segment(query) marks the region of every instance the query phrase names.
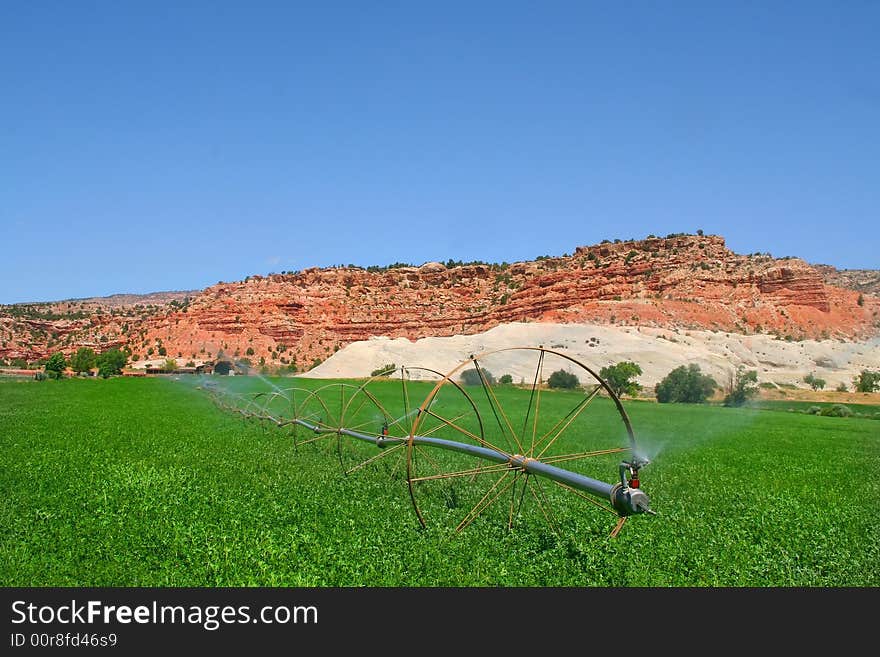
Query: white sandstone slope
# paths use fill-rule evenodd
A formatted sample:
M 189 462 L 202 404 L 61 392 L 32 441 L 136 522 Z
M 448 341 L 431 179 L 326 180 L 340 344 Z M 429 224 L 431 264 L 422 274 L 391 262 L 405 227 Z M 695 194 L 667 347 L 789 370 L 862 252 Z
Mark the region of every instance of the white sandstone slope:
M 379 337 L 350 344 L 303 376 L 319 378 L 360 378 L 387 363 L 424 367 L 447 373 L 471 355 L 508 347 L 541 345 L 568 355 L 595 369 L 624 360 L 636 361 L 644 371 L 638 382 L 648 386 L 654 385 L 678 365 L 696 363 L 721 384 L 740 366 L 758 371 L 759 380 L 804 386 L 803 377 L 811 373 L 826 380 L 828 388 L 832 389 L 842 382 L 849 386 L 854 375 L 863 369 L 880 369 L 880 336 L 865 342 L 814 341 L 788 342 L 766 335 L 742 335 L 708 331 L 574 324 L 514 323 L 496 327 L 484 333 L 470 336 L 430 337 L 411 342 L 405 338 L 394 339 Z M 495 359 L 493 363 L 508 365 L 503 371 L 516 378 L 533 376 L 534 372 L 518 371 L 515 355 L 506 363 Z

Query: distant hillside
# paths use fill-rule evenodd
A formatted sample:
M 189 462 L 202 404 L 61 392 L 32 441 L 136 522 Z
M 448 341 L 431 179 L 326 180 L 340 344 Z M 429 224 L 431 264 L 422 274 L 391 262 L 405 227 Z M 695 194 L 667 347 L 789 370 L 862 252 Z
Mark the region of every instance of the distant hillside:
M 142 294 L 117 294 L 101 297 L 94 297 L 78 299 L 73 299 L 52 303 L 83 304 L 111 308 L 117 308 L 138 305 L 164 305 L 173 301 L 181 301 L 199 294 L 202 290 L 189 290 L 185 291 L 165 291 Z
M 201 293 L 197 291 L 165 291 L 139 295 L 124 294 L 57 301 L 0 305 L 0 360 L 17 360 L 34 361 L 58 350 L 69 354 L 83 345 L 101 351 L 114 347 L 126 347 L 126 335 L 133 326 L 143 324 L 147 319 L 155 315 L 184 309 L 193 297 Z
M 839 270 L 829 265 L 818 264 L 814 266 L 827 284 L 874 295 L 880 295 L 880 270 L 865 270 L 861 269 Z
M 188 359 L 216 357 L 220 353 L 273 367 L 308 369 L 347 344 L 374 336 L 417 338 L 433 336 L 471 335 L 511 322 L 579 323 L 715 330 L 743 334 L 768 333 L 790 341 L 811 338 L 855 339 L 875 336 L 880 326 L 880 300 L 872 291 L 859 292 L 844 284 L 830 284 L 818 269 L 797 258 L 775 259 L 766 254 L 740 255 L 728 250 L 722 237 L 678 234 L 635 241 L 618 241 L 579 247 L 571 254 L 515 263 L 428 263 L 417 266 L 311 268 L 300 272 L 247 277 L 244 281 L 214 285 L 199 293 L 161 293 L 183 295 L 169 300 L 103 302 L 99 299 L 0 308 L 0 359 L 44 357 L 58 349 L 70 354 L 79 346 L 122 346 L 139 359 L 161 356 Z

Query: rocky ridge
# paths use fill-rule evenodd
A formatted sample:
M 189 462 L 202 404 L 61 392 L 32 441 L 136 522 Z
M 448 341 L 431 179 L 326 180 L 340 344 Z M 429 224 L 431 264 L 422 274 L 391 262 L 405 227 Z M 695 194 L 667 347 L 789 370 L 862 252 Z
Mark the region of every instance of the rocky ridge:
M 55 335 L 54 341 L 26 339 L 0 308 L 0 358 L 39 358 L 58 348 L 68 353 L 83 345 L 116 345 L 128 349 L 139 360 L 160 355 L 186 360 L 225 356 L 249 360 L 255 365 L 307 369 L 349 343 L 377 336 L 415 338 L 475 334 L 509 322 L 585 323 L 714 330 L 743 334 L 768 333 L 790 341 L 810 338 L 861 339 L 878 334 L 880 303 L 877 295 L 827 283 L 828 275 L 797 258 L 776 259 L 764 254 L 740 255 L 729 250 L 720 236 L 672 235 L 665 238 L 610 242 L 577 248 L 573 254 L 510 264 L 475 263 L 453 266 L 430 262 L 419 267 L 306 269 L 300 272 L 249 277 L 243 281 L 213 285 L 185 302 L 170 302 L 152 312 L 130 317 L 104 313 L 77 320 L 33 320 L 44 335 Z

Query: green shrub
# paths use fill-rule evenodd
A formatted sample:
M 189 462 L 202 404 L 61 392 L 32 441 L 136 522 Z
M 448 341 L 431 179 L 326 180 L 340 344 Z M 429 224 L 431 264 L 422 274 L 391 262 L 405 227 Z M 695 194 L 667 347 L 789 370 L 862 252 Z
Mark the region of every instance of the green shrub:
M 730 407 L 735 407 L 744 405 L 749 398 L 754 395 L 758 388 L 757 383 L 757 371 L 753 370 L 746 371 L 739 369 L 736 374 L 734 382 L 728 394 L 724 400 L 724 405 Z
M 373 370 L 370 374 L 371 377 L 384 376 L 388 376 L 397 369 L 396 363 L 388 363 L 378 368 Z
M 600 377 L 605 381 L 615 394 L 619 396 L 625 394 L 632 396 L 636 395 L 642 387 L 634 380 L 636 376 L 641 375 L 642 371 L 639 365 L 630 361 L 624 361 L 611 366 L 604 367 L 600 371 Z
M 509 385 L 513 383 L 513 380 L 512 375 L 508 374 L 503 374 L 499 379 L 499 383 L 503 385 Z
M 95 351 L 87 347 L 81 347 L 71 359 L 70 364 L 71 368 L 77 373 L 87 372 L 96 366 L 97 358 Z
M 856 392 L 871 392 L 880 389 L 880 372 L 874 372 L 867 370 L 862 370 L 858 376 L 854 378 L 853 384 Z
M 687 366 L 681 366 L 673 370 L 656 386 L 655 391 L 658 403 L 676 402 L 681 403 L 704 403 L 713 393 L 717 386 L 716 382 L 708 375 L 702 374 L 699 365 L 693 363 Z
M 492 373 L 487 369 L 480 367 L 479 373 L 476 366 L 473 368 L 466 369 L 460 374 L 460 379 L 464 386 L 471 386 L 482 385 L 482 382 L 480 372 L 488 385 L 495 385 L 495 379 Z
M 67 362 L 62 352 L 57 352 L 49 358 L 44 367 L 46 375 L 50 378 L 57 379 L 61 378 L 67 366 Z
M 848 407 L 842 404 L 835 404 L 830 407 L 825 407 L 818 415 L 832 417 L 849 417 L 853 415 L 853 411 Z
M 126 354 L 118 349 L 114 348 L 107 351 L 99 355 L 96 360 L 100 376 L 107 378 L 112 375 L 117 375 L 121 373 L 122 369 L 127 363 L 127 358 Z
M 560 369 L 551 374 L 548 380 L 548 384 L 550 388 L 561 389 L 576 389 L 579 385 L 579 381 L 577 376 L 570 372 Z
M 825 380 L 817 377 L 812 374 L 807 374 L 802 380 L 809 385 L 815 391 L 825 388 L 826 384 Z

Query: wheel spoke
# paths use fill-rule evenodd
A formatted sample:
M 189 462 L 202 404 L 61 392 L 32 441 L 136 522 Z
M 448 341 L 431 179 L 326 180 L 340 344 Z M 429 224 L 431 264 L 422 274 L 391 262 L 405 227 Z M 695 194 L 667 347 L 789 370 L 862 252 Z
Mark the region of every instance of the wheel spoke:
M 432 464 L 435 469 L 440 473 L 443 469 L 427 452 L 421 449 L 416 445 L 414 445 L 415 451 L 423 456 L 428 462 Z
M 553 479 L 553 483 L 575 494 L 590 503 L 604 510 L 613 514 L 618 515 L 616 511 L 610 507 L 602 504 L 578 490 L 568 485 Z
M 403 395 L 404 413 L 403 417 L 409 419 L 409 429 L 408 433 L 412 434 L 412 422 L 410 418 L 410 403 L 408 389 L 406 383 L 405 374 L 406 370 L 403 366 L 400 369 L 402 391 Z
M 300 441 L 298 445 L 303 445 L 315 442 L 319 440 L 324 439 L 335 434 L 329 432 L 325 432 L 317 435 L 317 436 L 304 441 Z
M 472 361 L 476 369 L 491 409 L 502 434 L 509 442 L 511 437 L 517 449 L 518 453 L 522 453 L 522 447 L 511 425 L 509 420 L 497 400 L 497 398 L 491 390 L 482 368 L 478 364 L 474 358 Z M 502 424 L 498 414 L 500 412 L 511 436 L 508 437 Z
M 389 476 L 390 479 L 394 479 L 397 472 L 401 465 L 405 460 L 406 450 L 401 450 L 400 454 L 396 460 L 394 465 Z M 402 448 L 406 443 L 401 443 Z
M 512 525 L 514 520 L 518 517 L 522 508 L 525 497 L 525 494 L 529 484 L 529 478 L 530 476 L 528 472 L 524 472 L 522 478 L 523 482 L 519 500 L 516 511 L 512 518 L 511 523 L 509 528 L 512 529 Z
M 535 458 L 540 458 L 576 419 L 596 396 L 601 386 L 597 386 L 589 395 L 585 396 L 573 410 L 569 414 L 569 416 L 565 423 L 541 450 Z M 540 439 L 539 444 L 547 438 L 553 430 L 553 429 Z
M 434 433 L 445 426 L 447 426 L 447 424 L 439 424 L 433 428 L 423 432 L 419 431 L 419 435 L 423 437 L 427 437 Z M 468 414 L 467 410 L 448 421 L 448 425 L 448 426 L 455 427 L 453 423 L 466 416 Z M 438 417 L 435 414 L 434 417 Z M 479 441 L 482 443 L 483 441 Z
M 490 448 L 501 453 L 509 456 L 510 453 L 495 446 L 484 439 L 479 437 L 456 424 L 440 416 L 428 409 L 424 411 L 433 417 L 443 422 L 450 427 L 471 438 L 479 444 Z
M 373 419 L 369 419 L 357 425 L 349 427 L 342 427 L 351 431 L 357 431 L 370 424 L 375 421 Z
M 471 469 L 418 477 L 414 477 L 411 481 L 416 482 L 469 476 L 496 472 L 500 472 L 511 469 L 507 463 L 488 466 L 481 466 Z
M 528 482 L 529 474 L 523 471 L 516 472 L 511 494 L 508 523 L 508 530 L 512 530 L 513 525 L 521 510 Z M 520 480 L 522 483 L 518 503 L 516 500 L 517 484 Z
M 339 423 L 339 427 L 336 428 L 341 428 L 342 417 L 346 407 L 344 399 L 345 399 L 345 385 L 340 385 L 340 403 L 339 410 L 340 408 Z
M 502 481 L 506 479 L 512 472 L 507 470 L 495 483 L 459 524 L 454 531 L 459 532 L 465 528 L 493 503 L 512 485 L 513 479 L 504 486 L 499 489 L 498 488 Z M 491 494 L 497 489 L 494 495 Z
M 523 439 L 525 439 L 532 406 L 533 399 L 535 399 L 535 411 L 533 428 L 531 440 L 531 446 L 528 455 L 533 454 L 535 445 L 535 439 L 537 428 L 538 416 L 540 401 L 540 385 L 542 380 L 543 364 L 545 352 L 542 350 L 540 353 L 528 404 L 526 414 L 524 419 L 522 433 Z
M 405 444 L 401 443 L 392 447 L 381 450 L 379 453 L 363 462 L 347 470 L 345 473 L 347 475 L 351 474 L 362 468 L 383 458 L 404 446 Z
M 359 413 L 360 413 L 366 403 L 369 399 L 369 398 L 365 393 L 357 409 L 352 413 L 345 413 L 351 418 L 357 418 Z
M 534 487 L 530 489 L 535 500 L 546 521 L 552 530 L 557 536 L 560 535 L 560 531 L 551 511 L 542 487 L 540 485 L 537 476 L 534 480 Z M 541 498 L 545 498 L 543 503 Z M 547 505 L 545 509 L 545 502 L 547 502 Z
M 408 436 L 411 432 L 411 427 L 408 431 L 402 423 L 406 419 L 406 415 L 405 415 L 395 419 L 388 423 L 388 428 L 394 427 L 396 425 L 400 425 L 407 434 Z
M 630 447 L 623 447 L 619 448 L 614 448 L 571 454 L 548 456 L 541 461 L 548 464 L 579 459 L 629 451 Z

